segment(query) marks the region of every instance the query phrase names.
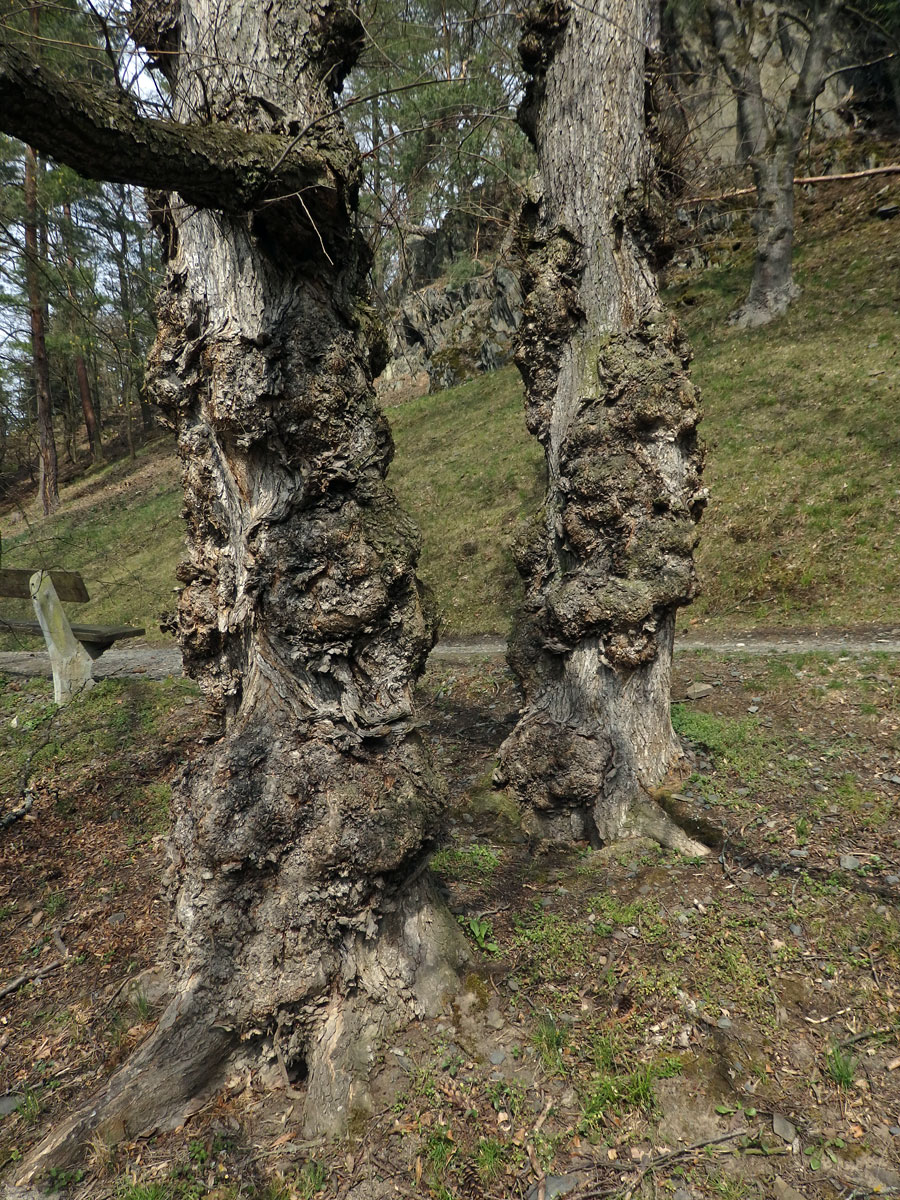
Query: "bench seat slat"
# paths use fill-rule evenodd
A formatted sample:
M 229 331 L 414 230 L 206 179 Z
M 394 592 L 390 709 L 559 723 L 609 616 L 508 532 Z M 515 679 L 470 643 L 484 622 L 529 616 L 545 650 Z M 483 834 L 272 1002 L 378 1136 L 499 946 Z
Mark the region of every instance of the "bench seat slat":
M 94 627 L 72 623 L 71 628 L 75 637 L 80 641 L 110 642 L 143 635 L 146 630 L 142 628 L 125 626 L 107 627 Z M 7 631 L 13 632 L 42 634 L 41 626 L 37 621 L 9 620 L 0 617 L 0 633 Z

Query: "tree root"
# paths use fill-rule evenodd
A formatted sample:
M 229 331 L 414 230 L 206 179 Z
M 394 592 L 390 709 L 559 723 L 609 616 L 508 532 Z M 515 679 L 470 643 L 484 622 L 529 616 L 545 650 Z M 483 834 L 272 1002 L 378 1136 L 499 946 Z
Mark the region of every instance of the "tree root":
M 668 813 L 650 797 L 643 793 L 629 803 L 619 836 L 642 836 L 650 838 L 665 847 L 691 857 L 703 857 L 710 854 L 710 847 L 692 836 Z
M 312 1001 L 323 1004 L 312 1025 L 304 1029 L 307 1082 L 294 1093 L 278 1040 L 282 1026 L 276 1011 L 270 1014 L 275 1031 L 275 1051 L 292 1094 L 303 1096 L 305 1130 L 311 1135 L 343 1136 L 375 1111 L 369 1081 L 385 1040 L 409 1020 L 436 1015 L 459 987 L 459 972 L 468 960 L 468 945 L 427 874 L 407 882 L 398 896 L 386 902 L 376 933 L 349 935 L 341 947 L 329 997 L 300 997 L 284 1004 L 285 1014 Z M 228 1062 L 241 1040 L 237 1027 L 217 1023 L 216 993 L 193 978 L 168 1005 L 154 1033 L 136 1050 L 102 1090 L 47 1135 L 18 1168 L 18 1186 L 37 1185 L 51 1169 L 70 1166 L 83 1159 L 88 1143 L 98 1138 L 110 1145 L 177 1128 L 221 1087 Z M 248 1010 L 246 1024 L 266 1020 Z
M 705 857 L 711 852 L 709 846 L 689 834 L 681 824 L 646 793 L 640 791 L 631 800 L 610 805 L 608 801 L 592 809 L 569 808 L 552 811 L 527 810 L 522 823 L 526 831 L 537 838 L 565 842 L 588 840 L 594 849 L 628 838 L 643 837 L 690 857 Z
M 110 1144 L 129 1138 L 145 1137 L 154 1132 L 176 1128 L 201 1106 L 221 1076 L 221 1071 L 237 1038 L 235 1032 L 215 1025 L 210 1009 L 200 1004 L 195 993 L 181 993 L 165 1011 L 156 1030 L 111 1078 L 104 1089 L 55 1128 L 30 1152 L 19 1169 L 17 1182 L 20 1187 L 36 1183 L 54 1167 L 67 1167 L 83 1159 L 88 1142 L 97 1137 Z

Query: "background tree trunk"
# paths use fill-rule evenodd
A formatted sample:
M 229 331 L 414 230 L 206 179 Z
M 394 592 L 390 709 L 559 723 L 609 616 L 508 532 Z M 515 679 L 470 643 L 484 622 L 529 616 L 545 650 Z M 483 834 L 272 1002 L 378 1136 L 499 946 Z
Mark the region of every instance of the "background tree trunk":
M 801 23 L 806 32 L 807 44 L 794 86 L 785 100 L 778 96 L 764 96 L 759 48 L 768 44 L 766 32 L 775 15 L 754 2 L 742 6 L 731 0 L 709 0 L 709 13 L 716 50 L 734 94 L 757 194 L 756 210 L 753 220 L 756 236 L 756 253 L 748 297 L 730 317 L 730 322 L 746 329 L 761 326 L 782 315 L 801 292 L 792 275 L 794 223 L 793 179 L 801 143 L 814 102 L 824 87 L 828 59 L 831 52 L 838 7 L 837 0 L 825 0 L 810 12 L 804 6 Z
M 38 241 L 37 156 L 31 147 L 25 147 L 24 210 L 25 263 L 30 319 L 39 445 L 40 493 L 44 515 L 54 512 L 59 503 L 57 454 L 53 428 L 49 365 L 46 346 L 43 290 L 41 286 L 41 262 Z
M 692 554 L 705 494 L 700 487 L 696 395 L 686 373 L 690 350 L 661 306 L 649 257 L 649 154 L 644 132 L 644 59 L 650 19 L 647 0 L 602 0 L 594 9 L 545 4 L 530 17 L 521 46 L 523 61 L 533 76 L 519 117 L 536 144 L 541 190 L 524 209 L 518 237 L 524 258 L 526 309 L 517 360 L 525 380 L 527 424 L 545 448 L 548 478 L 545 506 L 519 547 L 518 562 L 526 583 L 526 602 L 514 634 L 509 659 L 523 687 L 526 703 L 519 722 L 501 749 L 499 776 L 531 810 L 537 832 L 598 842 L 641 831 L 696 853 L 700 849 L 647 798 L 680 752 L 668 715 L 675 610 L 696 591 Z
M 91 460 L 99 463 L 103 463 L 103 452 L 92 398 L 88 372 L 81 347 L 82 325 L 72 284 L 72 277 L 76 266 L 72 246 L 72 224 L 71 207 L 67 202 L 63 208 L 63 222 L 62 231 L 68 271 L 67 286 L 67 293 L 72 313 L 71 318 L 77 342 L 74 364 L 82 412 L 85 424 Z
M 746 328 L 764 324 L 783 314 L 801 292 L 793 277 L 794 193 L 794 176 L 799 146 L 782 139 L 770 154 L 755 156 L 751 161 L 757 192 L 757 205 L 753 220 L 757 243 L 750 289 L 746 301 L 732 316 L 732 322 Z
M 328 109 L 359 28 L 352 14 L 337 4 L 311 12 L 297 1 L 261 9 L 236 0 L 181 0 L 177 30 L 169 7 L 148 3 L 136 13 L 140 36 L 152 54 L 178 45 L 178 56 L 164 55 L 178 121 L 207 120 L 286 134 L 274 112 L 301 126 L 319 118 L 314 141 L 330 158 L 334 186 L 283 198 L 247 215 L 198 209 L 173 194 L 158 215 L 170 254 L 148 378 L 151 393 L 178 429 L 189 533 L 177 622 L 188 672 L 200 681 L 220 725 L 216 740 L 185 769 L 175 794 L 170 876 L 175 897 L 177 994 L 155 1033 L 115 1077 L 104 1096 L 52 1134 L 25 1165 L 24 1178 L 77 1155 L 90 1127 L 116 1139 L 178 1122 L 219 1075 L 231 1050 L 283 1060 L 291 1080 L 306 1079 L 308 1129 L 335 1132 L 370 1110 L 366 1082 L 380 1038 L 398 1022 L 438 1009 L 464 955 L 462 936 L 423 872 L 427 847 L 441 820 L 443 793 L 413 719 L 411 688 L 434 639 L 434 622 L 415 574 L 419 537 L 384 482 L 393 449 L 386 422 L 373 401 L 368 311 L 360 296 L 368 257 L 352 225 L 359 176 L 357 150 Z
M 116 188 L 117 200 L 115 211 L 118 243 L 115 255 L 122 320 L 126 331 L 127 347 L 123 356 L 123 391 L 130 432 L 131 415 L 136 406 L 140 408 L 142 432 L 147 435 L 154 427 L 155 422 L 151 408 L 144 395 L 141 379 L 142 358 L 137 333 L 137 310 L 128 265 L 128 242 L 127 227 L 129 220 L 127 205 L 128 196 L 124 187 L 120 185 Z M 146 276 L 147 268 L 142 241 L 137 238 L 142 275 Z

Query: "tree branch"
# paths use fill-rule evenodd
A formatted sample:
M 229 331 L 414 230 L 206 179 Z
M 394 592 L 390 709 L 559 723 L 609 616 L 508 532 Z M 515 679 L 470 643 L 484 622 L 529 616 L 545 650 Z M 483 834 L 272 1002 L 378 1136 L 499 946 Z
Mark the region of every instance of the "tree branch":
M 842 0 L 827 0 L 826 4 L 816 15 L 812 24 L 806 49 L 798 80 L 789 97 L 786 120 L 791 137 L 798 143 L 808 119 L 812 104 L 823 90 L 828 58 L 832 51 L 835 23 Z
M 793 179 L 794 185 L 809 185 L 848 181 L 875 176 L 900 174 L 900 163 L 852 172 L 815 176 L 798 176 Z M 679 205 L 684 206 L 715 202 L 753 195 L 757 192 L 756 186 L 751 186 L 712 195 L 704 195 L 678 200 Z
M 199 207 L 238 212 L 255 208 L 267 201 L 314 189 L 337 190 L 339 178 L 355 177 L 350 155 L 345 163 L 333 161 L 335 150 L 326 151 L 312 138 L 284 153 L 291 140 L 271 134 L 245 132 L 226 124 L 190 125 L 139 116 L 129 98 L 106 87 L 73 81 L 32 60 L 0 31 L 0 129 L 89 178 L 165 191 L 177 191 L 184 200 Z

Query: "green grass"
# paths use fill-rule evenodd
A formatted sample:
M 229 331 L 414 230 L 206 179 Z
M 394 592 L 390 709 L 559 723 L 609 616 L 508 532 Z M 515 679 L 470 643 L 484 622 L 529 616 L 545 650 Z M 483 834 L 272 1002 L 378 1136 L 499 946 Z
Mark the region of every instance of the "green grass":
M 431 864 L 433 870 L 444 877 L 473 882 L 488 878 L 493 874 L 500 862 L 500 856 L 491 846 L 480 844 L 438 850 L 432 857 Z
M 60 512 L 45 519 L 32 508 L 10 508 L 0 518 L 3 567 L 58 568 L 80 571 L 91 597 L 89 603 L 64 605 L 72 623 L 141 625 L 146 630 L 146 642 L 152 645 L 170 645 L 173 639 L 159 630 L 160 613 L 174 609 L 175 570 L 183 543 L 183 525 L 179 514 L 182 501 L 177 462 L 170 443 L 157 441 L 144 449 L 133 463 L 126 459 L 91 473 L 62 491 Z M 30 601 L 0 600 L 0 613 L 7 618 L 34 619 Z M 36 649 L 44 643 L 42 638 L 5 636 L 2 649 Z
M 774 740 L 752 717 L 734 718 L 707 713 L 684 704 L 673 704 L 672 711 L 673 728 L 679 735 L 705 748 L 717 766 L 727 766 L 746 780 L 755 780 L 763 770 Z
M 102 681 L 77 701 L 58 709 L 52 702 L 52 684 L 42 679 L 23 681 L 0 678 L 0 796 L 0 813 L 9 804 L 15 808 L 24 783 L 51 773 L 59 793 L 56 805 L 57 814 L 76 824 L 82 819 L 81 808 L 89 808 L 95 776 L 102 770 L 106 793 L 116 795 L 122 804 L 133 810 L 140 831 L 149 836 L 168 825 L 169 784 L 143 774 L 134 766 L 149 747 L 158 747 L 172 714 L 197 697 L 197 686 L 184 678 L 153 682 L 138 679 Z M 45 911 L 54 916 L 68 903 L 64 893 L 57 891 L 45 898 Z
M 567 1026 L 558 1022 L 549 1011 L 540 1016 L 532 1036 L 533 1045 L 537 1051 L 545 1070 L 551 1073 L 559 1073 L 563 1071 L 563 1052 L 569 1043 L 570 1031 Z
M 826 1066 L 828 1074 L 834 1083 L 842 1089 L 848 1089 L 853 1086 L 857 1063 L 854 1057 L 839 1046 L 835 1045 L 830 1048 L 826 1055 Z
M 582 1132 L 589 1133 L 600 1128 L 607 1117 L 617 1118 L 625 1113 L 637 1110 L 652 1113 L 656 1106 L 655 1084 L 658 1080 L 680 1074 L 682 1069 L 681 1060 L 670 1056 L 656 1062 L 635 1064 L 629 1069 L 617 1068 L 612 1061 L 600 1067 L 598 1058 L 598 1069 L 582 1098 L 582 1115 L 579 1127 Z
M 543 453 L 525 429 L 520 377 L 514 367 L 508 367 L 451 389 L 416 399 L 388 410 L 397 448 L 389 480 L 422 529 L 423 549 L 419 574 L 436 592 L 444 614 L 445 634 L 507 633 L 513 608 L 522 592 L 512 557 L 512 541 L 519 522 L 537 507 L 543 491 Z

